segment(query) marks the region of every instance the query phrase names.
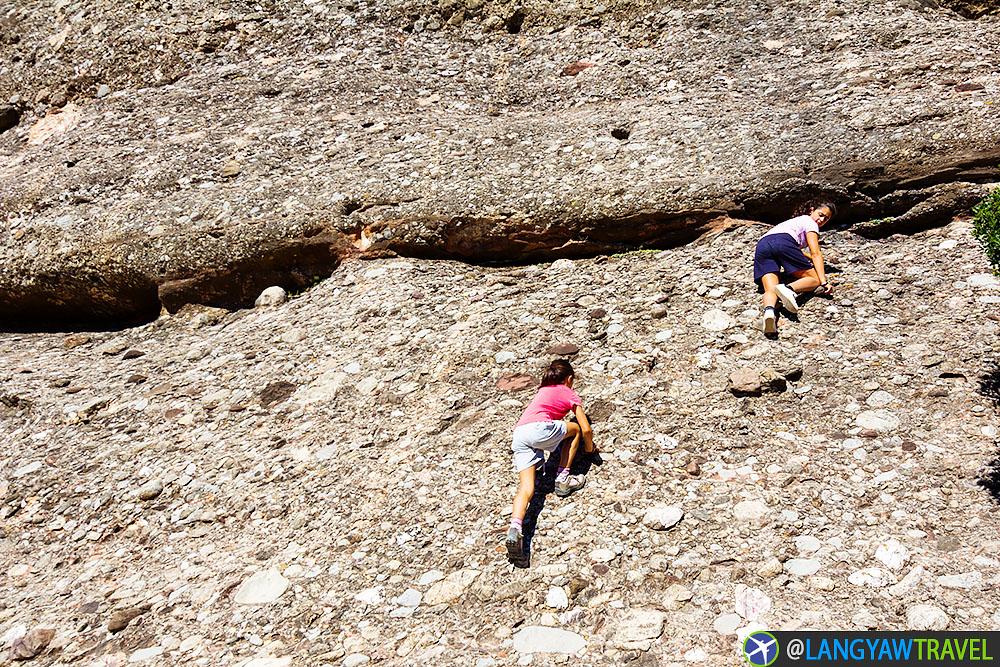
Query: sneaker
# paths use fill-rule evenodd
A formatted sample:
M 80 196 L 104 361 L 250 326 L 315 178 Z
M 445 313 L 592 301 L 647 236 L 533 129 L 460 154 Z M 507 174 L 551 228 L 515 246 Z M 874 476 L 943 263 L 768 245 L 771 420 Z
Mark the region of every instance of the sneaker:
M 522 568 L 527 567 L 527 561 L 524 551 L 523 534 L 514 527 L 510 527 L 507 534 L 506 541 L 506 545 L 508 557 L 508 561 L 518 567 Z
M 784 308 L 791 313 L 798 313 L 798 306 L 795 293 L 792 289 L 785 285 L 780 284 L 776 286 L 776 292 L 781 301 Z
M 763 321 L 763 332 L 769 335 L 777 333 L 776 322 L 776 316 L 773 308 L 768 308 L 764 310 Z
M 561 480 L 557 480 L 555 486 L 555 494 L 560 497 L 566 497 L 585 486 L 585 475 L 569 475 Z

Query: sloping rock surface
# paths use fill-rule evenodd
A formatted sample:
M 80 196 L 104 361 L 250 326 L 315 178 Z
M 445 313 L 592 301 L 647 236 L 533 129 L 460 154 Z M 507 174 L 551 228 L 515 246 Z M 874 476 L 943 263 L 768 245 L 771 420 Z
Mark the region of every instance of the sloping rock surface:
M 781 318 L 779 341 L 765 340 L 753 322 L 759 303 L 748 274 L 753 245 L 764 226 L 737 229 L 690 247 L 509 268 L 478 267 L 451 261 L 387 259 L 345 262 L 328 280 L 280 305 L 230 313 L 189 307 L 144 326 L 113 334 L 0 334 L 0 633 L 13 638 L 33 627 L 53 628 L 57 635 L 34 664 L 116 664 L 153 655 L 164 664 L 467 664 L 515 665 L 523 650 L 572 651 L 580 665 L 619 665 L 645 650 L 662 665 L 688 654 L 710 664 L 734 664 L 745 628 L 996 628 L 1000 574 L 996 474 L 987 467 L 996 454 L 998 286 L 962 220 L 939 229 L 876 241 L 843 231 L 825 235 L 829 259 L 837 268 L 834 298 L 804 302 L 797 322 Z M 502 546 L 516 477 L 510 472 L 509 433 L 532 392 L 498 384 L 513 375 L 537 376 L 554 344 L 572 344 L 584 404 L 603 406 L 594 434 L 606 463 L 590 469 L 586 488 L 566 500 L 549 493 L 538 517 L 529 570 L 512 570 Z M 741 398 L 729 392 L 729 376 L 740 367 L 802 368 L 784 392 Z M 642 525 L 647 509 L 663 504 L 683 510 L 683 519 L 666 532 Z M 872 404 L 898 423 L 887 433 L 856 424 Z M 724 332 L 704 328 L 701 312 L 723 310 L 735 323 Z M 241 605 L 260 572 L 279 586 Z M 133 609 L 149 609 L 113 636 L 108 622 Z M 633 638 L 638 612 L 663 620 L 649 632 Z M 572 633 L 530 632 L 558 642 L 527 642 L 525 633 L 539 625 Z M 137 496 L 154 479 L 163 490 L 146 501 Z
M 270 283 L 298 291 L 329 275 L 343 259 L 359 252 L 490 262 L 547 260 L 685 243 L 745 220 L 780 221 L 806 194 L 832 195 L 844 209 L 840 220 L 892 222 L 882 235 L 938 225 L 982 195 L 977 185 L 997 181 L 1000 137 L 995 111 L 1000 57 L 993 47 L 998 18 L 988 14 L 974 21 L 933 2 L 773 2 L 720 4 L 693 2 L 387 2 L 140 2 L 132 4 L 46 1 L 14 4 L 0 13 L 0 100 L 7 102 L 0 139 L 0 327 L 31 329 L 68 321 L 129 324 L 190 303 L 246 307 Z

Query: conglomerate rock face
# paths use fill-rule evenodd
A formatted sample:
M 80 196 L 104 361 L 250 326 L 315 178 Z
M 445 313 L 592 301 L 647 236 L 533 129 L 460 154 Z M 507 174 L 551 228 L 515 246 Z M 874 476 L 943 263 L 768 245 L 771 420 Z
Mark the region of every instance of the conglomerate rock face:
M 891 231 L 925 229 L 967 209 L 979 186 L 997 181 L 1000 138 L 995 108 L 1000 63 L 995 44 L 997 17 L 971 19 L 933 2 L 592 3 L 508 2 L 138 2 L 133 4 L 51 1 L 8 3 L 0 17 L 0 266 L 0 315 L 6 328 L 40 328 L 69 321 L 102 325 L 150 320 L 161 305 L 173 310 L 186 303 L 246 305 L 269 283 L 301 290 L 356 253 L 491 261 L 530 261 L 680 245 L 743 220 L 779 221 L 805 195 L 833 196 L 848 221 L 897 220 Z M 65 278 L 88 270 L 87 280 Z M 247 266 L 267 265 L 257 276 Z
M 759 303 L 747 271 L 754 243 L 765 227 L 749 225 L 679 249 L 503 268 L 418 259 L 348 260 L 329 279 L 279 305 L 234 312 L 190 306 L 143 326 L 115 333 L 3 335 L 0 343 L 0 507 L 2 513 L 0 629 L 9 639 L 37 629 L 53 631 L 36 664 L 271 665 L 413 664 L 512 665 L 534 654 L 534 664 L 551 664 L 567 651 L 577 665 L 736 663 L 740 636 L 751 628 L 996 629 L 1000 578 L 996 475 L 998 315 L 1000 287 L 962 221 L 914 235 L 873 240 L 845 231 L 825 234 L 837 292 L 804 303 L 797 321 L 781 318 L 779 341 L 765 340 L 755 326 Z M 586 488 L 566 500 L 540 484 L 530 569 L 512 570 L 502 545 L 515 483 L 508 450 L 511 431 L 554 347 L 571 355 L 605 463 L 590 468 Z
M 737 3 L 489 1 L 109 2 L 15 0 L 0 7 L 0 463 L 0 656 L 56 665 L 186 664 L 249 667 L 385 664 L 734 664 L 742 635 L 754 628 L 996 629 L 998 600 L 997 337 L 1000 287 L 969 235 L 967 212 L 1000 178 L 995 3 L 838 1 Z M 512 570 L 502 546 L 513 490 L 508 437 L 544 365 L 558 354 L 571 356 L 604 460 L 577 495 L 558 500 L 543 479 L 532 510 L 531 568 Z M 837 291 L 804 304 L 798 321 L 782 318 L 777 342 L 763 339 L 754 322 L 759 304 L 748 275 L 754 243 L 764 228 L 813 195 L 833 198 L 850 228 L 824 234 Z

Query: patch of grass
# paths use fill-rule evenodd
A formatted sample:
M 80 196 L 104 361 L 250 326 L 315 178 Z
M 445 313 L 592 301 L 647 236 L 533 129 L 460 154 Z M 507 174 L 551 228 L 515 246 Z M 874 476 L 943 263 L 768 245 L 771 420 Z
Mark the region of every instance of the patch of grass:
M 645 248 L 641 249 L 631 250 L 610 255 L 611 258 L 621 258 L 625 257 L 649 254 L 655 254 L 661 252 L 661 250 L 653 248 Z
M 973 235 L 979 242 L 992 265 L 995 272 L 1000 271 L 1000 188 L 996 188 L 973 209 Z

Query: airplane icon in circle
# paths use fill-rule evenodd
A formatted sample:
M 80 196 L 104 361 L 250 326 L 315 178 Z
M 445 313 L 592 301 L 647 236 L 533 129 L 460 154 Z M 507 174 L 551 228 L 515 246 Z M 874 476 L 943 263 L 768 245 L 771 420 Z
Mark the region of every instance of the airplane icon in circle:
M 744 653 L 748 661 L 753 665 L 760 667 L 764 667 L 771 664 L 777 658 L 778 644 L 776 638 L 769 633 L 763 632 L 757 632 L 748 636 L 744 645 Z

